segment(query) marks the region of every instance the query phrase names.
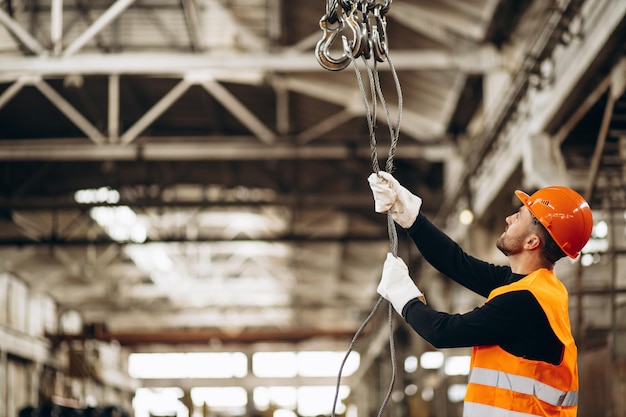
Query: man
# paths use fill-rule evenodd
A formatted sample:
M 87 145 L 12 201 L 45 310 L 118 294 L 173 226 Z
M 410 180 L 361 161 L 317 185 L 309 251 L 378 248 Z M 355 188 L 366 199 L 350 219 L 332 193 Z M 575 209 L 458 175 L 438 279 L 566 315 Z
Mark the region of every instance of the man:
M 431 223 L 420 211 L 422 199 L 404 188 L 390 173 L 380 172 L 367 178 L 374 196 L 376 212 L 390 211 L 395 222 L 406 230 L 426 260 L 443 274 L 488 299 L 484 305 L 465 314 L 450 314 L 434 310 L 421 301 L 423 296 L 410 277 L 405 262 L 388 253 L 377 291 L 401 314 L 416 332 L 436 348 L 473 347 L 468 385 L 464 406 L 464 417 L 576 416 L 578 386 L 577 351 L 571 331 L 568 313 L 568 294 L 564 286 L 556 277 L 553 270 L 555 262 L 566 255 L 575 259 L 590 237 L 593 223 L 591 211 L 586 201 L 577 193 L 566 187 L 546 187 L 529 196 L 521 191 L 514 192 L 523 204 L 518 212 L 506 217 L 506 229 L 497 240 L 496 247 L 508 257 L 510 266 L 498 266 L 477 259 L 467 254 L 453 241 Z

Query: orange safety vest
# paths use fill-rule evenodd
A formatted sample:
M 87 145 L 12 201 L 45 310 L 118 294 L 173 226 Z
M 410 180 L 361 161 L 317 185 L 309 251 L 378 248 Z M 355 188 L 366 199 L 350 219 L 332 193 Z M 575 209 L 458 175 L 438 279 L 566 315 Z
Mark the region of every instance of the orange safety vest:
M 545 313 L 552 329 L 564 346 L 564 351 L 561 363 L 556 365 L 541 361 L 527 359 L 510 354 L 497 345 L 478 346 L 473 348 L 470 369 L 469 381 L 465 399 L 463 417 L 505 417 L 549 416 L 568 417 L 575 417 L 577 413 L 578 387 L 577 350 L 571 331 L 568 310 L 568 296 L 566 288 L 556 277 L 553 272 L 546 269 L 540 269 L 514 283 L 497 288 L 490 293 L 488 300 L 504 293 L 520 290 L 529 290 L 537 300 Z

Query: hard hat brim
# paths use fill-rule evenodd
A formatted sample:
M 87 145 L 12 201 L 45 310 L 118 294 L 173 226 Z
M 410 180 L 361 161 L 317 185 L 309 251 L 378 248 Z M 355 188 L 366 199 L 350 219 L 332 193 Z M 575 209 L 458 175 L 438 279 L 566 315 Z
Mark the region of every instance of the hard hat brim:
M 528 199 L 529 201 L 530 196 L 524 192 L 520 190 L 515 190 L 515 194 L 520 200 L 524 205 L 528 207 Z

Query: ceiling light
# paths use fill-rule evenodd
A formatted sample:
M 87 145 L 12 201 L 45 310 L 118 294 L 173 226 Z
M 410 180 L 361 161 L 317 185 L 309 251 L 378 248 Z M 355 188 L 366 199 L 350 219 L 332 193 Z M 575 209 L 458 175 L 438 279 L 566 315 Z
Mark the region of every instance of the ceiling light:
M 405 372 L 410 373 L 412 373 L 416 371 L 418 367 L 418 361 L 416 356 L 411 355 L 406 358 L 404 362 L 404 368 Z
M 465 396 L 467 389 L 467 385 L 465 384 L 452 384 L 448 389 L 447 393 L 449 401 L 454 402 L 462 402 L 465 397 Z
M 445 374 L 450 376 L 457 375 L 468 375 L 470 368 L 470 359 L 471 359 L 469 355 L 462 356 L 451 356 L 446 359 L 444 368 Z
M 608 235 L 608 226 L 606 222 L 604 221 L 599 221 L 593 228 L 593 236 L 599 238 L 606 238 Z
M 461 211 L 459 215 L 459 221 L 464 225 L 468 225 L 472 224 L 474 219 L 474 215 L 472 211 L 468 209 L 464 209 L 466 210 Z
M 581 264 L 584 266 L 590 266 L 592 265 L 594 260 L 594 256 L 591 254 L 585 254 L 581 256 Z
M 110 188 L 111 187 L 101 187 L 97 189 L 85 189 L 79 190 L 74 193 L 74 199 L 77 203 L 82 204 L 96 204 L 100 203 L 115 204 L 120 201 L 120 195 L 118 191 Z
M 429 351 L 431 352 L 426 352 L 421 355 L 420 359 L 421 367 L 425 369 L 439 369 L 443 365 L 444 361 L 444 356 L 442 352 L 434 351 Z
M 145 226 L 137 217 L 134 211 L 129 206 L 119 206 L 113 207 L 97 206 L 91 208 L 90 215 L 100 226 L 104 228 L 107 233 L 114 240 L 120 242 L 131 242 L 142 243 L 146 241 L 147 237 L 147 231 Z

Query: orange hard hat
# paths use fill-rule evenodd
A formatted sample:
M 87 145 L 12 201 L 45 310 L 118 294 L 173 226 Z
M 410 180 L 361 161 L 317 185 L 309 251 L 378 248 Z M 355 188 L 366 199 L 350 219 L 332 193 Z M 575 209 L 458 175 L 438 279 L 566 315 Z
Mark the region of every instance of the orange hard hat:
M 548 186 L 537 191 L 530 195 L 516 189 L 515 194 L 529 210 L 533 216 L 545 227 L 556 243 L 570 258 L 575 259 L 590 238 L 593 225 L 592 213 L 588 204 L 582 196 L 570 188 L 559 186 Z

